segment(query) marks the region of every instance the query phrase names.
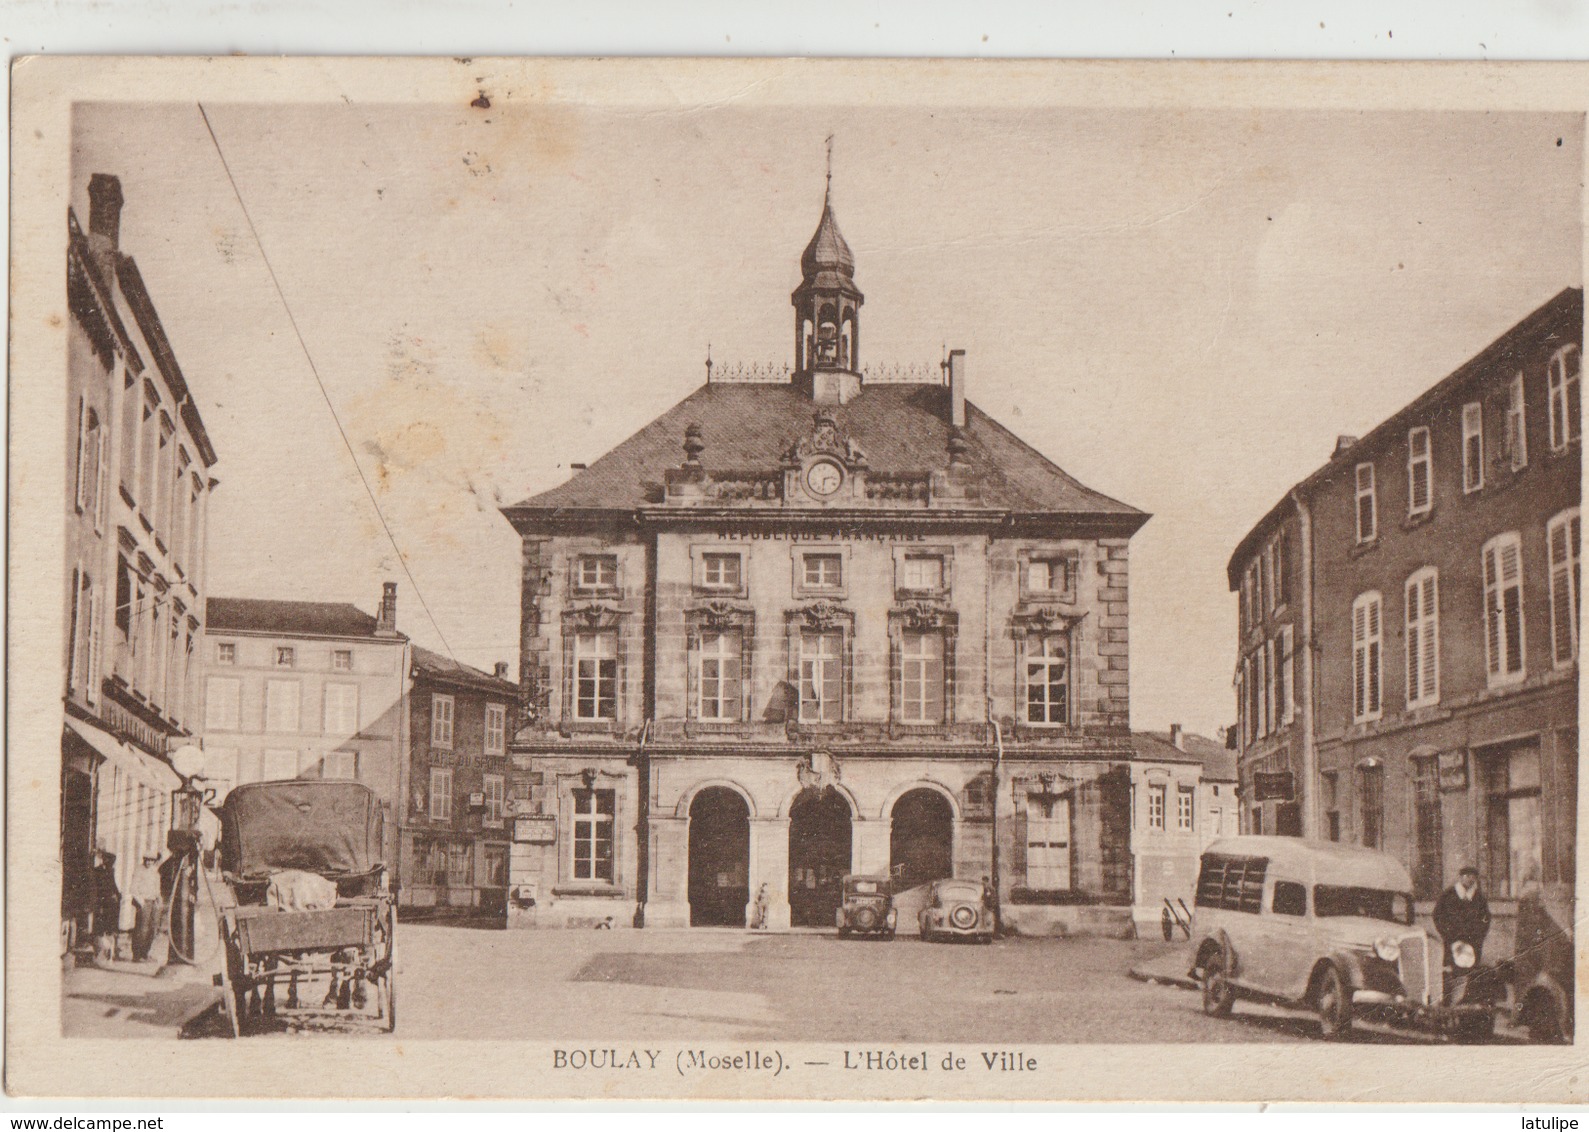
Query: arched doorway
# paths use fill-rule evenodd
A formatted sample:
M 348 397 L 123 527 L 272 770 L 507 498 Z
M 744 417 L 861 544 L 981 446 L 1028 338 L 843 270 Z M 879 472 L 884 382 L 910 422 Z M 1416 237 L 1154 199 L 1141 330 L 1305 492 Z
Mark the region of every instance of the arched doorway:
M 851 867 L 851 812 L 848 803 L 838 791 L 829 787 L 821 790 L 813 788 L 803 791 L 791 807 L 789 833 L 789 900 L 792 926 L 832 926 L 842 897 L 842 879 Z
M 890 865 L 895 881 L 895 890 L 899 891 L 952 875 L 953 815 L 949 802 L 940 792 L 926 788 L 917 788 L 904 793 L 892 807 Z
M 749 816 L 747 803 L 737 792 L 724 787 L 710 787 L 699 791 L 690 805 L 688 855 L 690 919 L 691 926 L 745 926 L 745 906 L 748 902 Z

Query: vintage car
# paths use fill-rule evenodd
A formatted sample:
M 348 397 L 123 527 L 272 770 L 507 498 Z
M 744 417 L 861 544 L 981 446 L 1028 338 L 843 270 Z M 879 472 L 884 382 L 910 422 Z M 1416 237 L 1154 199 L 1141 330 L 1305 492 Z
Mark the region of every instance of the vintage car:
M 1537 889 L 1525 892 L 1518 904 L 1515 948 L 1513 957 L 1500 965 L 1513 1002 L 1513 1023 L 1526 1029 L 1532 1042 L 1546 1044 L 1572 1043 L 1574 1020 L 1574 958 L 1571 925 L 1571 897 L 1553 902 Z
M 1203 1011 L 1214 1016 L 1228 1015 L 1239 998 L 1313 1010 L 1327 1039 L 1343 1037 L 1358 1016 L 1449 1032 L 1462 1040 L 1485 1040 L 1493 1031 L 1496 982 L 1485 969 L 1466 969 L 1447 986 L 1441 944 L 1413 922 L 1412 882 L 1405 868 L 1391 856 L 1358 846 L 1288 837 L 1247 836 L 1214 841 L 1202 855 L 1192 921 L 1193 961 L 1190 973 L 1201 985 Z
M 968 938 L 987 943 L 992 941 L 994 933 L 994 919 L 986 898 L 986 891 L 982 883 L 961 879 L 942 879 L 931 882 L 926 901 L 919 914 L 920 936 L 923 941 L 930 942 L 940 939 Z
M 841 938 L 851 934 L 878 935 L 891 940 L 896 931 L 897 912 L 892 903 L 891 883 L 888 877 L 864 875 L 845 875 L 842 880 L 842 902 L 836 913 L 836 922 Z

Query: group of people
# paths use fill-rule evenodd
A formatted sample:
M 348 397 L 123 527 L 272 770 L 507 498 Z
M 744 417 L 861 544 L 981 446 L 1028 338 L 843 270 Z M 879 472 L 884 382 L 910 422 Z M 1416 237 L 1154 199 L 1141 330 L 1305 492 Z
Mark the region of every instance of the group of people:
M 121 959 L 121 940 L 125 936 L 131 959 L 141 962 L 149 958 L 162 926 L 165 889 L 161 866 L 170 860 L 167 855 L 144 856 L 132 875 L 125 893 L 121 890 L 117 877 L 117 855 L 106 850 L 98 850 L 90 875 L 93 890 L 90 906 L 97 957 L 102 960 Z

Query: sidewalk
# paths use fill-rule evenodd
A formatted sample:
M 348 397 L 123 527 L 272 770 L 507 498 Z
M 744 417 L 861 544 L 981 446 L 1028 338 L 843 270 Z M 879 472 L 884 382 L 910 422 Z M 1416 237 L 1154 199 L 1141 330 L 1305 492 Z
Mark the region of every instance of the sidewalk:
M 1162 955 L 1140 962 L 1129 969 L 1128 974 L 1134 979 L 1144 982 L 1179 986 L 1188 989 L 1198 989 L 1198 984 L 1189 975 L 1190 957 L 1184 945 Z
M 63 971 L 61 1028 L 64 1037 L 113 1038 L 174 1038 L 191 1019 L 219 1001 L 219 989 L 213 986 L 211 965 L 199 967 L 171 963 L 154 973 L 136 970 L 133 964 L 122 963 L 112 969 L 81 967 Z

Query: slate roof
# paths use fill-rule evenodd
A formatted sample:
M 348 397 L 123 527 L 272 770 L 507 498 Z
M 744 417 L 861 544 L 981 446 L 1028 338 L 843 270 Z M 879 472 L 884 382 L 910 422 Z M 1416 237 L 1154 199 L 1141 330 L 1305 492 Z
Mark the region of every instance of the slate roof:
M 374 637 L 378 619 L 348 603 L 335 603 L 237 598 L 209 598 L 206 607 L 206 628 L 212 632 L 251 632 L 275 634 L 285 636 Z M 400 633 L 389 639 L 406 639 Z
M 563 484 L 504 509 L 509 513 L 597 510 L 628 511 L 658 500 L 647 490 L 663 482 L 665 472 L 682 464 L 685 426 L 699 423 L 705 447 L 700 460 L 708 471 L 777 471 L 783 452 L 796 440 L 811 435 L 818 410 L 830 412 L 843 432 L 864 451 L 871 474 L 935 471 L 947 467 L 949 431 L 946 387 L 926 384 L 879 384 L 867 386 L 847 404 L 819 406 L 794 384 L 714 384 L 703 386 Z M 1062 514 L 1135 520 L 1133 530 L 1149 517 L 1142 511 L 1085 487 L 968 401 L 966 433 L 968 465 L 984 477 L 982 506 L 1025 514 Z
M 412 664 L 415 676 L 427 676 L 435 680 L 509 698 L 515 698 L 518 693 L 518 686 L 507 679 L 500 679 L 481 670 L 415 645 L 412 649 Z
M 1223 744 L 1201 735 L 1182 732 L 1183 748 L 1175 747 L 1168 732 L 1152 732 L 1142 731 L 1132 734 L 1138 756 L 1149 759 L 1173 759 L 1199 761 L 1203 764 L 1205 778 L 1216 781 L 1237 781 L 1237 751 L 1227 749 Z

